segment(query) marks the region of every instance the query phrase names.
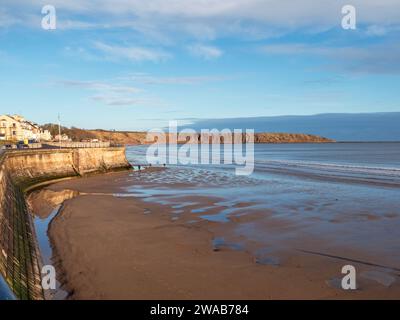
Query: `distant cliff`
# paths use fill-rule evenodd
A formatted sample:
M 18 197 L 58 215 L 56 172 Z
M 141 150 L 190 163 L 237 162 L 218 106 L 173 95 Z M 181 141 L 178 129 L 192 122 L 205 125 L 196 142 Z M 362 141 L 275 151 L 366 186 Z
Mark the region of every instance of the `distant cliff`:
M 254 139 L 254 143 L 325 143 L 334 142 L 333 140 L 319 136 L 314 135 L 302 134 L 278 133 L 256 133 Z M 97 139 L 104 141 L 112 141 L 117 143 L 126 144 L 146 144 L 146 132 L 121 132 L 93 130 L 89 130 L 90 135 L 95 137 Z M 196 134 L 196 139 L 200 142 L 200 134 Z M 181 140 L 177 143 L 183 143 L 187 141 Z
M 101 141 L 110 141 L 121 144 L 146 144 L 146 132 L 113 131 L 99 130 L 88 130 L 73 128 L 70 129 L 66 128 L 62 128 L 62 133 L 66 134 L 75 141 L 80 141 L 84 139 L 97 139 Z M 334 142 L 334 140 L 315 135 L 305 134 L 283 133 L 255 133 L 255 143 L 325 143 Z M 51 130 L 55 130 L 55 125 L 46 125 L 45 127 Z M 201 135 L 197 134 L 198 138 Z
M 335 142 L 335 141 L 327 138 L 315 135 L 305 134 L 278 133 L 256 133 L 255 136 L 255 143 L 326 143 Z
M 313 134 L 331 138 L 337 141 L 360 141 L 364 142 L 371 141 L 381 142 L 384 141 L 400 141 L 400 112 L 384 112 L 380 113 L 340 113 L 294 116 L 247 117 L 237 118 L 213 119 L 197 119 L 188 125 L 196 131 L 202 128 L 215 128 L 219 129 L 228 128 L 252 128 L 257 132 L 284 132 Z

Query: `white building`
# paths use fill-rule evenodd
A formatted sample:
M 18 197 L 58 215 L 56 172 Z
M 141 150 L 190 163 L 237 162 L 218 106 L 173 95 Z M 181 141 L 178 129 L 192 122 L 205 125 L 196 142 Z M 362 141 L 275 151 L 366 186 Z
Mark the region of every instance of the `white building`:
M 60 135 L 56 135 L 54 139 L 56 141 L 60 141 L 60 140 L 65 142 L 69 142 L 73 140 L 71 139 L 70 139 L 68 135 L 64 134 L 63 133 L 60 137 Z
M 47 130 L 42 130 L 39 125 L 25 119 L 21 116 L 17 115 L 0 115 L 0 140 L 15 141 L 33 140 L 37 141 L 46 140 L 51 140 L 52 138 L 50 132 Z

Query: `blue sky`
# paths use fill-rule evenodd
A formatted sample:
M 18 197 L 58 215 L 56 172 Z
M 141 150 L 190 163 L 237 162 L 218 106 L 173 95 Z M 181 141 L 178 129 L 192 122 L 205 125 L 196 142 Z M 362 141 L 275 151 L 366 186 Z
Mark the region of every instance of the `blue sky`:
M 140 0 L 46 1 L 2 0 L 0 7 L 0 113 L 19 113 L 39 123 L 56 122 L 59 112 L 64 125 L 91 128 L 131 130 L 159 127 L 174 119 L 247 117 L 347 112 L 351 113 L 400 111 L 400 2 L 393 0 L 322 1 L 254 0 Z M 357 30 L 345 30 L 341 27 L 342 5 L 351 3 L 357 9 Z M 57 17 L 57 30 L 45 30 L 41 28 L 42 6 L 48 4 L 55 5 Z

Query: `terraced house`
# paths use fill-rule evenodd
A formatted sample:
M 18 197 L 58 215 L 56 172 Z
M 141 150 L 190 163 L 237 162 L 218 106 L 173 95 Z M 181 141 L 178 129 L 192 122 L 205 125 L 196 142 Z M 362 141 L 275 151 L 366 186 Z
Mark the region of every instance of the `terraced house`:
M 36 140 L 34 141 L 48 140 L 52 139 L 50 132 L 47 130 L 42 130 L 37 124 L 27 120 L 21 116 L 17 115 L 0 115 L 0 140 L 13 141 Z

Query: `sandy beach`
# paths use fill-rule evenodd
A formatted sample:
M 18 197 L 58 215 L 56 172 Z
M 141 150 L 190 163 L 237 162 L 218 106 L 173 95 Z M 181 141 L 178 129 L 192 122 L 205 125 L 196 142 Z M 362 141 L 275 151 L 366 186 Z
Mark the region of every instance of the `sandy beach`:
M 233 215 L 224 223 L 199 218 L 195 208 L 209 208 L 207 214 L 216 214 L 221 210 L 215 204 L 221 201 L 218 197 L 206 196 L 179 198 L 180 202 L 194 203 L 190 208 L 183 206 L 176 216 L 177 207 L 150 201 L 126 192 L 128 186 L 134 184 L 138 187 L 152 187 L 145 177 L 156 173 L 153 169 L 146 172 L 124 172 L 101 175 L 59 182 L 32 194 L 30 201 L 36 212 L 49 213 L 49 208 L 63 203 L 62 208 L 49 226 L 49 234 L 53 250 L 52 260 L 56 267 L 58 280 L 69 294 L 69 299 L 318 299 L 350 299 L 373 298 L 397 299 L 400 295 L 400 287 L 397 281 L 397 275 L 388 275 L 382 267 L 367 265 L 371 257 L 353 247 L 343 248 L 339 257 L 319 255 L 327 246 L 326 239 L 316 239 L 300 234 L 302 248 L 312 248 L 313 252 L 299 251 L 300 243 L 294 244 L 286 240 L 287 249 L 262 258 L 254 253 L 266 248 L 257 241 L 245 238 L 235 231 L 238 226 L 256 222 L 265 234 L 273 234 L 278 230 L 283 230 L 287 233 L 296 233 L 296 225 L 284 219 L 270 219 L 270 213 L 264 210 L 245 215 Z M 341 267 L 349 262 L 358 268 L 358 291 L 345 291 L 340 288 Z M 246 209 L 247 203 L 235 203 L 236 209 Z M 185 184 L 177 183 L 167 188 L 187 188 Z M 349 257 L 358 256 L 358 261 L 347 261 L 342 257 Z

